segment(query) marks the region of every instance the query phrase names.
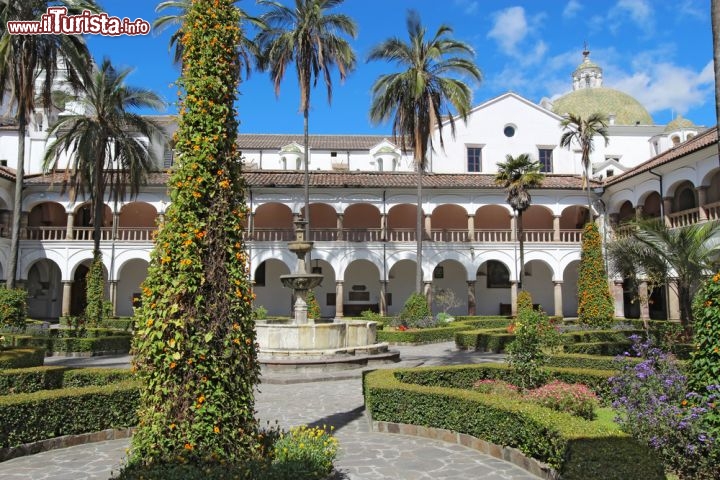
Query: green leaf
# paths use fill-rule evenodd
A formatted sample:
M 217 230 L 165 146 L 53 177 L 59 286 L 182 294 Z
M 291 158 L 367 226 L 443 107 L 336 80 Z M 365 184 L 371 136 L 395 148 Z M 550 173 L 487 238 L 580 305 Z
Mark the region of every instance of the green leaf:
M 213 336 L 213 332 L 207 332 L 204 338 L 206 343 L 208 343 L 212 340 Z

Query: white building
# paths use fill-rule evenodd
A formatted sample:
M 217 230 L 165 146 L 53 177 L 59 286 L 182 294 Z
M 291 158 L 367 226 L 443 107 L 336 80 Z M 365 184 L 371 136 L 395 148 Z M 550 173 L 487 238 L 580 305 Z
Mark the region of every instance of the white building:
M 664 216 L 672 226 L 720 217 L 720 181 L 716 129 L 706 130 L 682 118 L 667 125 L 654 125 L 648 112 L 630 96 L 602 86 L 602 68 L 585 58 L 573 74 L 573 91 L 551 103 L 545 100 L 539 105 L 510 92 L 475 106 L 465 124 L 459 120 L 454 140 L 446 133 L 444 150 L 431 153 L 429 172 L 424 177 L 421 207 L 425 220 L 422 271 L 427 296 L 435 289 L 451 289 L 459 300 L 453 314 L 507 314 L 517 289 L 519 265 L 513 212 L 505 201 L 505 191 L 493 183 L 496 164 L 509 155 L 528 153 L 540 161 L 547 176 L 542 187 L 532 191 L 532 206 L 524 213 L 526 278 L 522 284 L 549 314 L 576 317 L 580 232 L 587 215 L 586 194 L 582 189 L 579 151 L 559 148 L 562 115 L 569 112 L 584 115 L 598 111 L 610 115 L 609 145 L 598 142 L 591 159 L 595 180 L 591 185 L 595 215 L 608 236 L 612 225 L 636 215 Z M 351 316 L 369 308 L 390 314 L 398 313 L 415 284 L 416 177 L 412 157 L 402 152 L 390 137 L 359 135 L 314 135 L 310 137 L 311 235 L 316 244 L 312 254 L 312 268 L 326 277 L 316 293 L 324 317 Z M 29 128 L 18 279 L 29 291 L 31 317 L 50 318 L 81 312 L 84 300 L 84 278 L 91 259 L 92 235 L 87 203 L 71 202 L 62 191 L 62 175 L 42 176 L 39 165 L 45 148 L 47 126 L 36 123 Z M 301 135 L 238 135 L 245 164 L 251 214 L 246 231 L 257 303 L 266 307 L 271 315 L 289 315 L 292 294 L 280 284 L 279 275 L 290 272 L 296 261 L 285 243 L 293 238 L 293 219 L 303 214 L 304 153 Z M 111 298 L 119 315 L 131 315 L 133 301 L 146 274 L 156 221 L 168 207 L 167 174 L 159 171 L 171 165 L 172 153 L 163 144 L 155 148 L 165 148 L 164 160 L 137 198 L 118 205 L 107 203 L 101 242 Z M 0 268 L 6 272 L 18 131 L 10 125 L 0 128 L 0 178 Z M 677 317 L 676 301 L 669 297 L 638 308 L 634 292 L 624 292 L 620 281 L 614 285 L 617 315 Z

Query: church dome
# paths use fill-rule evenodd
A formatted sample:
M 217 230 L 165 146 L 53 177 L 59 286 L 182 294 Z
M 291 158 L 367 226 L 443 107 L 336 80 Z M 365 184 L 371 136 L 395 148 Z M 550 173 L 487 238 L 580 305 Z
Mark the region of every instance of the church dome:
M 578 89 L 562 96 L 553 101 L 553 112 L 559 115 L 573 114 L 585 118 L 594 113 L 601 113 L 609 116 L 614 115 L 614 123 L 618 125 L 654 125 L 653 119 L 645 108 L 635 99 L 629 95 L 614 89 L 601 87 Z
M 668 123 L 664 131 L 665 133 L 675 131 L 681 130 L 687 128 L 691 128 L 693 129 L 697 127 L 691 120 L 684 118 L 679 114 L 675 119 Z
M 583 52 L 583 61 L 572 74 L 573 84 L 573 91 L 558 98 L 552 102 L 552 111 L 557 114 L 563 116 L 571 114 L 585 118 L 595 113 L 600 113 L 608 116 L 609 124 L 624 125 L 654 125 L 653 119 L 644 107 L 635 99 L 629 95 L 614 89 L 602 87 L 603 72 L 601 67 L 589 59 L 590 52 L 586 46 Z

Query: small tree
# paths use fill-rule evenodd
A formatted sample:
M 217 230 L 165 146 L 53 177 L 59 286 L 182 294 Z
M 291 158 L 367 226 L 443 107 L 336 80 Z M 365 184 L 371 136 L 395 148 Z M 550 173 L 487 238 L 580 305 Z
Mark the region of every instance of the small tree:
M 439 289 L 433 289 L 433 297 L 434 301 L 441 309 L 445 313 L 454 308 L 459 306 L 461 302 L 458 298 L 453 289 L 447 288 L 443 288 Z
M 87 274 L 86 291 L 87 304 L 84 314 L 85 320 L 89 326 L 98 326 L 103 319 L 104 313 L 104 282 L 102 256 L 100 252 L 96 252 L 93 261 Z
M 603 257 L 601 239 L 597 226 L 593 223 L 587 223 L 584 229 L 581 248 L 581 257 L 578 281 L 578 317 L 581 324 L 596 326 L 607 326 L 612 322 L 614 315 L 614 302 L 610 293 L 607 274 Z
M 428 318 L 432 318 L 432 314 L 424 295 L 414 292 L 408 298 L 404 305 L 399 317 L 401 324 L 407 327 L 413 327 L 426 326 L 425 323 Z

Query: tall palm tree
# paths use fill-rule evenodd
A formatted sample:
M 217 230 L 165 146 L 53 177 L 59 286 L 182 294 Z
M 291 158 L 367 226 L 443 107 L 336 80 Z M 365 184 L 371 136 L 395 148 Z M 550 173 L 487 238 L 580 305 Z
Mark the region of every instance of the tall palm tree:
M 184 33 L 183 28 L 187 13 L 191 7 L 192 0 L 167 0 L 158 4 L 155 10 L 157 13 L 167 10 L 174 10 L 174 12 L 163 15 L 157 18 L 153 23 L 153 28 L 158 32 L 168 28 L 177 27 L 170 38 L 170 48 L 174 49 L 173 58 L 173 62 L 178 65 L 182 65 L 183 46 L 181 40 Z M 237 49 L 238 55 L 244 68 L 246 78 L 250 73 L 259 53 L 256 43 L 242 33 Z M 262 29 L 265 25 L 259 18 L 248 15 L 246 11 L 238 8 L 240 14 L 241 30 L 244 30 L 243 25 L 249 24 Z
M 94 254 L 99 254 L 100 249 L 101 225 L 105 195 L 116 200 L 122 200 L 128 186 L 133 197 L 137 194 L 147 172 L 157 168 L 157 158 L 149 143 L 164 136 L 161 126 L 154 121 L 131 111 L 138 108 L 164 109 L 164 103 L 159 96 L 148 90 L 124 85 L 126 78 L 132 72 L 128 69 L 116 70 L 106 58 L 85 81 L 73 83 L 71 87 L 76 93 L 70 96 L 78 113 L 63 116 L 49 129 L 49 135 L 57 137 L 47 148 L 43 165 L 45 171 L 65 169 L 67 165 L 59 163 L 61 153 L 69 154 L 68 172 L 70 190 L 73 196 L 84 191 L 87 185 L 93 214 L 94 240 Z
M 289 64 L 294 62 L 300 91 L 300 109 L 303 113 L 304 125 L 303 129 L 304 163 L 304 193 L 305 207 L 304 214 L 306 239 L 310 239 L 309 162 L 309 117 L 311 85 L 315 86 L 321 74 L 327 89 L 327 98 L 330 103 L 332 96 L 332 84 L 331 69 L 336 66 L 342 82 L 355 66 L 356 60 L 354 52 L 347 40 L 342 36 L 357 37 L 357 27 L 354 21 L 347 15 L 328 12 L 342 4 L 344 0 L 295 0 L 294 9 L 271 0 L 257 0 L 261 4 L 271 9 L 260 17 L 268 27 L 260 31 L 256 39 L 261 51 L 259 66 L 261 70 L 268 70 L 274 85 L 275 93 L 279 95 L 280 85 Z
M 24 177 L 25 141 L 28 125 L 39 101 L 48 113 L 52 104 L 51 99 L 53 83 L 61 68 L 65 69 L 64 74 L 71 79 L 76 79 L 84 74 L 83 70 L 91 64 L 89 52 L 81 36 L 67 35 L 10 35 L 6 29 L 7 22 L 15 20 L 38 21 L 50 6 L 65 6 L 70 14 L 78 14 L 85 10 L 95 12 L 99 10 L 94 0 L 2 0 L 0 6 L 0 104 L 8 104 L 12 109 L 18 128 L 18 153 L 10 255 L 6 282 L 8 288 L 14 288 L 17 266 L 22 198 Z
M 506 200 L 516 213 L 517 217 L 516 231 L 519 244 L 520 258 L 520 268 L 518 280 L 518 288 L 521 289 L 524 276 L 524 253 L 523 212 L 528 209 L 531 204 L 531 196 L 528 189 L 540 186 L 545 176 L 541 171 L 540 163 L 532 160 L 529 154 L 525 153 L 514 157 L 508 154 L 506 158 L 506 162 L 497 164 L 498 170 L 495 176 L 495 183 L 502 186 L 507 190 Z
M 422 293 L 422 175 L 427 166 L 427 150 L 433 147 L 431 135 L 437 129 L 440 146 L 444 146 L 442 132 L 445 123 L 455 135 L 455 117 L 451 113 L 452 108 L 464 122 L 470 110 L 472 98 L 472 91 L 462 78 L 470 78 L 479 82 L 483 76 L 474 61 L 474 50 L 466 43 L 450 38 L 453 28 L 442 24 L 432 37 L 426 38 L 426 31 L 416 11 L 409 11 L 407 16 L 408 42 L 395 37 L 386 40 L 373 48 L 367 60 L 380 60 L 397 64 L 402 71 L 381 75 L 375 82 L 372 89 L 373 97 L 370 110 L 371 121 L 376 124 L 393 119 L 392 133 L 396 143 L 406 152 L 411 145 L 414 154 L 417 176 L 417 207 L 416 232 L 417 250 L 416 273 L 416 292 Z
M 588 221 L 592 221 L 592 208 L 589 183 L 590 179 L 590 156 L 594 149 L 594 140 L 597 135 L 604 140 L 606 147 L 609 143 L 608 128 L 608 120 L 606 115 L 599 113 L 594 113 L 586 118 L 576 115 L 570 114 L 560 122 L 564 131 L 560 140 L 560 146 L 570 149 L 573 143 L 577 144 L 581 150 L 581 160 L 583 172 L 583 186 L 587 192 L 588 212 L 589 214 Z
M 620 237 L 609 243 L 607 249 L 612 272 L 635 282 L 640 278 L 647 278 L 651 284 L 656 286 L 667 285 L 669 279 L 676 278 L 680 308 L 681 321 L 686 328 L 692 323 L 692 300 L 703 279 L 718 268 L 720 257 L 720 222 L 710 222 L 675 228 L 668 228 L 662 220 L 654 219 L 647 219 L 632 224 L 633 228 L 628 229 L 628 234 Z

